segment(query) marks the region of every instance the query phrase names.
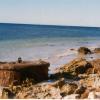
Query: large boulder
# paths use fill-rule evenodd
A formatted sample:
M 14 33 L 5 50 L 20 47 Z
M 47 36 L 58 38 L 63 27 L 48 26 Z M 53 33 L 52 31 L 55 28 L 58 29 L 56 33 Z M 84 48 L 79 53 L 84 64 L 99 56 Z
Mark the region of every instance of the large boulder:
M 96 59 L 92 61 L 88 61 L 85 59 L 76 59 L 72 61 L 68 64 L 66 64 L 60 69 L 64 71 L 62 72 L 71 73 L 69 74 L 74 75 L 87 74 L 85 75 L 92 74 L 99 74 L 100 76 L 100 59 Z
M 90 71 L 89 71 L 92 67 L 92 65 L 87 61 L 85 60 L 87 59 L 76 59 L 74 60 L 69 63 L 64 65 L 61 69 L 61 71 L 62 69 L 64 73 L 68 73 L 72 75 L 77 76 L 77 75 L 87 73 L 88 74 L 92 72 Z
M 73 75 L 85 74 L 89 75 L 87 74 L 99 74 L 100 76 L 100 59 L 96 59 L 92 61 L 88 61 L 85 59 L 81 59 L 83 58 L 79 59 L 76 59 L 67 64 L 66 64 L 60 69 L 64 72 L 69 73 Z
M 87 54 L 91 54 L 92 53 L 90 49 L 86 47 L 81 47 L 78 49 L 78 53 L 81 54 L 86 55 Z
M 100 74 L 100 59 L 98 59 L 91 61 L 87 61 L 86 59 L 80 58 L 82 59 L 78 58 L 80 59 L 75 59 L 72 61 L 62 66 L 58 69 L 57 69 L 56 73 L 52 74 L 50 78 L 53 79 L 58 79 L 63 77 L 68 78 L 72 78 L 70 79 L 74 78 L 77 78 L 81 76 L 79 75 L 83 75 L 96 74 L 94 73 Z

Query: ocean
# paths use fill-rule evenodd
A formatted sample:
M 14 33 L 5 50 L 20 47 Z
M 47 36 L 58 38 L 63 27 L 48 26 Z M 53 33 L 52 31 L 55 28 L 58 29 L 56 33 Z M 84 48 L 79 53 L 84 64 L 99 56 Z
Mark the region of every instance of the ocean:
M 70 26 L 63 26 L 45 25 L 37 25 L 19 24 L 11 24 L 1 23 L 0 26 L 0 61 L 16 61 L 18 57 L 22 57 L 23 60 L 32 60 L 41 59 L 45 60 L 50 61 L 52 66 L 59 66 L 59 62 L 61 64 L 65 62 L 63 61 L 68 61 L 74 57 L 75 57 L 76 53 L 76 51 L 70 51 L 70 49 L 76 49 L 80 47 L 81 46 L 85 46 L 91 48 L 100 47 L 100 28 L 98 27 L 88 27 Z M 62 58 L 62 60 L 59 59 Z M 64 58 L 65 57 L 67 58 Z

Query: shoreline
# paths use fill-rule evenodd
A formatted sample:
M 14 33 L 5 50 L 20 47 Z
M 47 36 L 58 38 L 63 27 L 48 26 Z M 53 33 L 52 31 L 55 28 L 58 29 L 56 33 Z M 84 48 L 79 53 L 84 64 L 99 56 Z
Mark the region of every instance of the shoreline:
M 78 50 L 78 46 L 77 48 L 73 48 L 65 49 L 61 51 L 55 53 L 51 55 L 51 58 L 50 56 L 45 58 L 39 58 L 41 59 L 45 61 L 50 62 L 51 66 L 50 67 L 50 71 L 52 69 L 53 70 L 60 66 L 65 64 L 68 63 L 74 59 L 81 57 L 79 56 L 77 50 Z M 89 55 L 85 55 L 84 58 L 88 60 L 98 59 L 100 55 L 100 54 L 97 54 L 96 53 Z M 32 59 L 33 58 L 27 59 L 29 58 L 25 59 L 24 58 L 23 56 L 22 58 L 23 60 L 30 61 L 35 61 L 40 59 L 38 58 Z M 6 62 L 10 62 L 18 60 L 17 59 L 17 58 L 13 60 L 0 60 L 0 61 L 4 62 L 2 61 Z M 93 51 L 96 47 L 97 49 L 97 46 L 93 46 L 95 47 L 89 47 L 89 49 Z
M 90 94 L 92 93 L 92 99 L 97 98 L 99 98 L 100 95 L 97 94 L 98 91 L 100 93 L 100 69 L 100 48 L 93 48 L 81 47 L 77 49 L 75 48 L 76 49 L 63 50 L 66 51 L 61 54 L 57 55 L 55 55 L 56 59 L 51 59 L 52 61 L 49 59 L 42 61 L 43 59 L 38 61 L 34 61 L 34 64 L 32 59 L 32 61 L 23 61 L 21 58 L 22 62 L 21 63 L 16 62 L 0 62 L 0 67 L 1 69 L 5 69 L 9 68 L 9 71 L 14 68 L 15 69 L 11 71 L 20 72 L 24 74 L 20 74 L 19 80 L 21 76 L 22 77 L 25 77 L 24 73 L 25 74 L 29 76 L 32 75 L 32 73 L 30 74 L 31 71 L 28 72 L 29 69 L 33 67 L 33 72 L 33 81 L 29 79 L 30 80 L 25 80 L 21 83 L 15 83 L 6 87 L 2 87 L 1 89 L 2 93 L 0 98 L 5 98 L 3 95 L 6 91 L 8 94 L 7 96 L 6 94 L 6 98 L 13 98 L 26 99 L 32 98 L 36 99 L 40 98 L 41 99 L 47 98 L 54 99 L 52 98 L 59 99 L 78 99 L 76 98 L 82 99 L 86 98 L 84 99 L 90 98 Z M 9 94 L 11 93 L 14 95 L 10 96 Z M 56 67 L 53 66 L 54 62 Z M 66 53 L 70 52 L 70 55 Z M 47 65 L 44 67 L 45 63 Z M 20 85 L 20 89 L 18 89 L 19 87 Z M 62 60 L 62 62 L 59 61 Z M 94 96 L 97 95 L 97 97 Z M 37 73 L 39 72 L 40 74 Z M 16 74 L 15 77 L 17 74 L 16 72 Z M 35 78 L 35 82 L 34 79 L 34 78 Z M 39 67 L 38 65 L 39 63 Z M 37 69 L 38 67 L 38 71 Z M 41 78 L 41 82 L 40 80 Z M 15 91 L 14 89 L 15 87 Z
M 8 61 L 17 60 L 15 59 L 21 56 L 24 60 L 28 60 L 43 59 L 45 60 L 45 58 L 50 58 L 52 59 L 54 57 L 58 57 L 67 56 L 67 52 L 69 56 L 70 50 L 71 49 L 77 49 L 81 46 L 85 46 L 90 48 L 92 47 L 94 48 L 99 47 L 99 43 L 100 39 L 97 39 L 93 40 L 90 37 L 88 38 L 87 36 L 87 39 L 81 37 L 76 39 L 71 38 L 67 37 L 69 38 L 64 37 L 66 38 L 60 37 L 62 38 L 58 37 L 60 38 L 51 38 L 53 39 L 45 38 L 28 39 L 26 40 L 22 39 L 22 40 L 9 41 L 9 40 L 5 42 L 5 41 L 0 42 L 0 61 Z M 90 38 L 91 39 L 91 40 L 90 41 L 89 39 Z

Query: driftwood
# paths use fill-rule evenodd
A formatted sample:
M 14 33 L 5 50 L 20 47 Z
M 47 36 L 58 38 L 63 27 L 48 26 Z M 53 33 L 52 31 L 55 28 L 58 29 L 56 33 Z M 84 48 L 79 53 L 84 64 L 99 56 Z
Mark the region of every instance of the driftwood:
M 47 62 L 40 60 L 36 61 L 24 61 L 20 63 L 16 62 L 8 62 L 8 63 L 6 62 L 2 63 L 4 62 L 0 62 L 0 85 L 5 86 L 7 86 L 12 83 L 16 81 L 17 81 L 18 85 L 19 84 L 24 80 L 27 78 L 35 80 L 37 82 L 44 81 L 42 80 L 47 80 L 48 78 L 48 68 L 50 64 Z

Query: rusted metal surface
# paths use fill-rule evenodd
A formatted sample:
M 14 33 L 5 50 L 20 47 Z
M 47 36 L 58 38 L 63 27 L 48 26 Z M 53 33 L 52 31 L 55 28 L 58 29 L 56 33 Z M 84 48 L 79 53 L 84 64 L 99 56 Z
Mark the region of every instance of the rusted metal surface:
M 0 86 L 7 86 L 11 84 L 15 81 L 20 82 L 20 73 L 13 71 L 0 70 Z
M 47 62 L 41 61 L 37 61 L 31 62 L 33 61 L 29 62 L 31 61 L 25 61 L 21 63 L 15 62 L 8 62 L 10 63 L 4 62 L 6 63 L 1 62 L 0 65 L 0 85 L 3 86 L 7 86 L 14 82 L 15 81 L 17 81 L 20 85 L 20 82 L 26 79 L 27 78 L 32 78 L 36 80 L 37 81 L 42 81 L 48 79 L 48 68 L 50 64 Z
M 2 65 L 0 62 L 0 70 L 19 70 L 25 68 L 29 68 L 34 67 L 38 66 L 36 67 L 41 66 L 48 66 L 48 68 L 50 64 L 47 62 L 42 61 L 38 60 L 40 61 L 33 61 L 35 62 L 29 61 L 25 61 L 21 63 L 14 62 L 4 63 L 2 61 Z

